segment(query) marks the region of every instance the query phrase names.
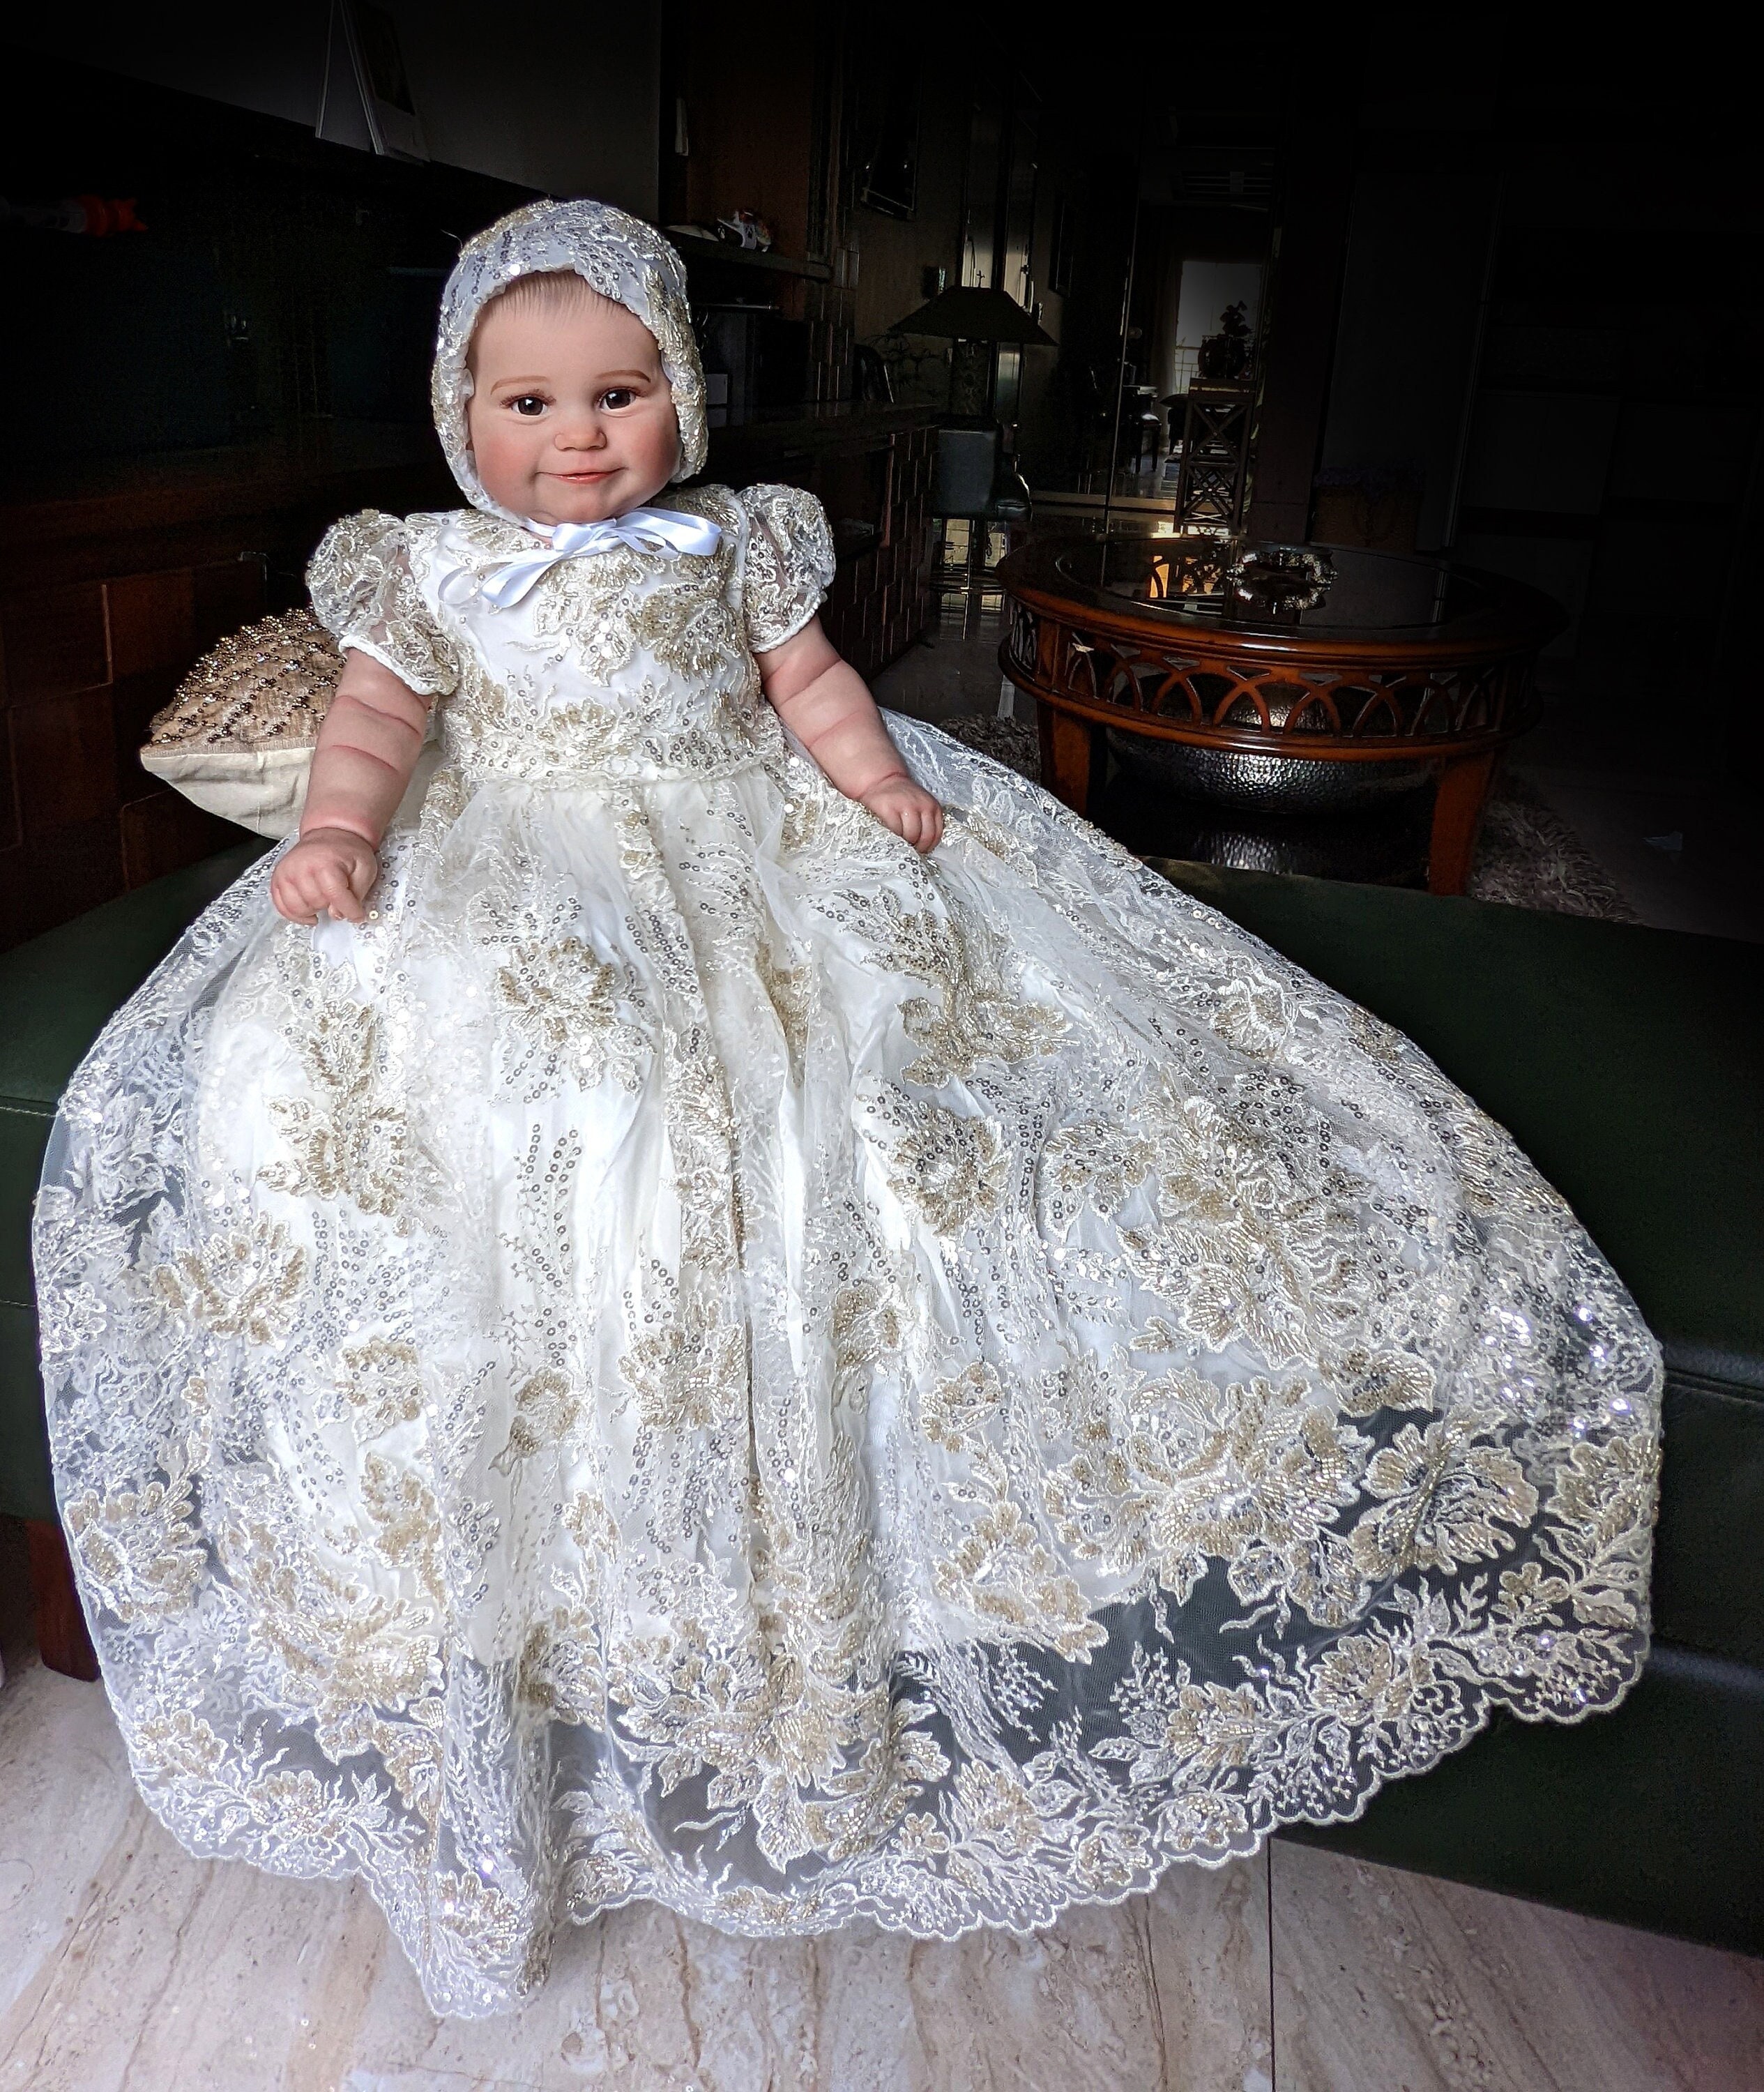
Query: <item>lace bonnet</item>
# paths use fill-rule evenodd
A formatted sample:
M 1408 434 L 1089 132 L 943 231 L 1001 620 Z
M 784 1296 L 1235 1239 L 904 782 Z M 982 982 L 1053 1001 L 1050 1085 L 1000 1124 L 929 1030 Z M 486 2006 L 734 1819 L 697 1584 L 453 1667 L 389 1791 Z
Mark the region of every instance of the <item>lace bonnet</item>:
M 574 271 L 594 290 L 632 312 L 655 338 L 680 426 L 681 458 L 672 479 L 687 479 L 703 468 L 707 444 L 703 372 L 690 321 L 684 266 L 676 250 L 648 224 L 608 205 L 582 199 L 538 201 L 503 218 L 465 244 L 443 293 L 431 387 L 434 417 L 447 460 L 460 486 L 474 508 L 519 524 L 524 521 L 493 501 L 478 479 L 469 443 L 466 410 L 473 385 L 466 360 L 472 335 L 483 305 L 519 277 L 542 273 Z

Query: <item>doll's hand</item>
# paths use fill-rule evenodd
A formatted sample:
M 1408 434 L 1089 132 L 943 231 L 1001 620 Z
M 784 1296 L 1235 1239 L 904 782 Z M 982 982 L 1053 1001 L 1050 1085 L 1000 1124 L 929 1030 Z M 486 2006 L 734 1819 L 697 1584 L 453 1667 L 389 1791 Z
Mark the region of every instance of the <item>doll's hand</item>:
M 930 854 L 942 839 L 945 812 L 938 802 L 908 778 L 897 776 L 886 780 L 861 796 L 861 802 L 888 828 L 924 854 Z
M 377 854 L 361 836 L 345 829 L 320 828 L 305 834 L 283 857 L 272 877 L 271 899 L 279 912 L 290 921 L 312 925 L 320 909 L 328 910 L 333 917 L 357 923 L 365 918 L 365 903 L 378 879 L 379 866 Z

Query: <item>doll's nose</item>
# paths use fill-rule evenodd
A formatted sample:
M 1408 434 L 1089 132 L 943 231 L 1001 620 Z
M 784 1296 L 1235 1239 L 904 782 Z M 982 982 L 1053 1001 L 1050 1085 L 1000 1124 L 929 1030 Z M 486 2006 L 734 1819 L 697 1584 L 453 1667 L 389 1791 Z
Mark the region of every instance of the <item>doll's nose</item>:
M 590 416 L 560 427 L 555 439 L 560 450 L 570 451 L 596 450 L 607 447 L 607 437 L 597 417 Z

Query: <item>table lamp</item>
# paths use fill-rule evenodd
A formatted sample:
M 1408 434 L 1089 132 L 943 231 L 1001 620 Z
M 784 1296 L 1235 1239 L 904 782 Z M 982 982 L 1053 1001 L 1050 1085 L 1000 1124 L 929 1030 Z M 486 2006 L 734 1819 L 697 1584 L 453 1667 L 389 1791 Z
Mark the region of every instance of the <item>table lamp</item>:
M 993 419 L 998 347 L 1057 346 L 1031 313 L 1000 288 L 955 285 L 943 291 L 896 324 L 893 332 L 949 339 L 956 345 L 952 355 L 951 406 L 955 409 L 964 361 L 960 351 L 963 344 L 983 344 L 986 353 L 984 395 L 969 410 L 986 421 Z

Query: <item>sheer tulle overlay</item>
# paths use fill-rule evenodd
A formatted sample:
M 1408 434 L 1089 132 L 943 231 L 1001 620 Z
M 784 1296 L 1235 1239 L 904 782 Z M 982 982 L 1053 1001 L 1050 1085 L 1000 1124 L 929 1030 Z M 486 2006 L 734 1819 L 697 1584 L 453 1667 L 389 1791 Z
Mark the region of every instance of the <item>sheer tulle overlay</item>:
M 716 555 L 669 562 L 624 551 L 561 565 L 499 622 L 469 587 L 523 534 L 482 516 L 339 525 L 313 571 L 320 614 L 441 700 L 422 811 L 392 834 L 373 922 L 303 931 L 272 913 L 266 862 L 213 906 L 106 1032 L 67 1092 L 37 1222 L 44 1359 L 64 1519 L 136 1774 L 154 1810 L 188 1847 L 300 1875 L 363 1874 L 442 2012 L 504 2010 L 543 1974 L 552 1926 L 639 1897 L 749 1934 L 815 1932 L 862 1916 L 923 1936 L 1045 1924 L 1066 1904 L 1143 1890 L 1170 1862 L 1246 1854 L 1278 1822 L 1338 1819 L 1467 1740 L 1492 1709 L 1571 1722 L 1619 1700 L 1642 1663 L 1658 1446 L 1658 1355 L 1625 1292 L 1557 1195 L 1413 1045 L 1157 878 L 1032 786 L 924 727 L 889 722 L 912 771 L 949 808 L 948 840 L 925 861 L 821 778 L 759 698 L 750 656 L 811 615 L 831 566 L 823 521 L 801 495 L 685 496 L 725 530 Z

